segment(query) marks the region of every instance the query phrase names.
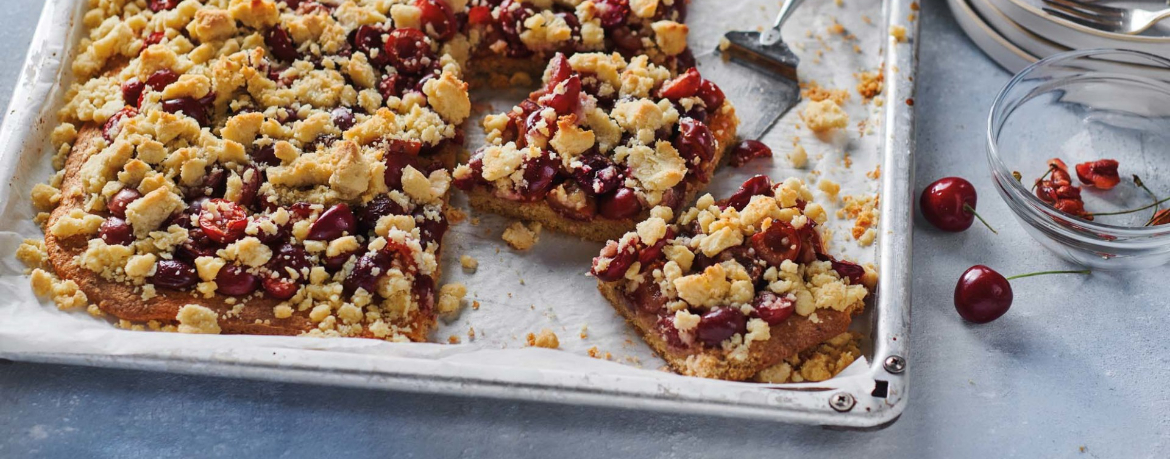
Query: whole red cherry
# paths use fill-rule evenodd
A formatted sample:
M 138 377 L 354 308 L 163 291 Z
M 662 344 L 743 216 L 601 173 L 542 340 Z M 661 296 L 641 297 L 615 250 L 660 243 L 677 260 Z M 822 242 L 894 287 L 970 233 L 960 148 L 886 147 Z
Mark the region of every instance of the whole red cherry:
M 974 220 L 978 215 L 975 210 L 977 199 L 977 194 L 973 185 L 965 179 L 957 177 L 945 177 L 930 184 L 923 191 L 920 198 L 920 209 L 925 219 L 934 226 L 944 231 L 953 232 L 960 232 L 969 228 Z M 994 233 L 999 234 L 985 222 L 983 223 Z
M 1090 274 L 1089 270 L 1071 271 L 1049 271 L 1032 273 L 1014 276 L 1007 278 L 989 267 L 982 265 L 975 265 L 964 272 L 960 277 L 956 285 L 954 296 L 954 303 L 957 311 L 962 318 L 971 322 L 981 324 L 993 321 L 1004 315 L 1010 309 L 1013 299 L 1013 293 L 1009 280 L 1040 275 L 1055 274 Z
M 975 265 L 964 272 L 957 282 L 954 295 L 954 303 L 957 311 L 962 318 L 973 323 L 985 323 L 993 321 L 1006 313 L 1011 306 L 1013 295 L 1012 289 L 1007 279 L 999 273 L 984 265 Z

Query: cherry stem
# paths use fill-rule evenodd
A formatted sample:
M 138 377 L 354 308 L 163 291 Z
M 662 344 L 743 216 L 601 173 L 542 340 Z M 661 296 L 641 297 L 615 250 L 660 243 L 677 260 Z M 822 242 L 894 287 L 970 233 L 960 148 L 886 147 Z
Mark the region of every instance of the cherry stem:
M 1056 167 L 1050 165 L 1048 169 L 1045 174 L 1043 174 L 1040 178 L 1035 181 L 1031 189 L 1034 192 L 1039 183 L 1040 183 L 1049 175 L 1056 170 Z
M 1009 277 L 1005 278 L 1010 281 L 1021 278 L 1037 276 L 1043 275 L 1058 274 L 1084 274 L 1086 275 L 1091 274 L 1091 270 L 1058 270 L 1056 271 L 1050 271 L 1036 272 L 1024 274 Z
M 1156 194 L 1145 185 L 1138 175 L 1134 174 L 1133 178 L 1135 185 L 1146 191 L 1154 202 L 1156 206 L 1153 214 L 1148 221 L 1147 225 L 1154 220 L 1157 216 L 1159 210 L 1161 210 Z
M 974 208 L 969 205 L 964 203 L 963 205 L 963 209 L 973 214 L 992 232 L 998 236 L 998 232 L 993 228 L 976 212 Z
M 1152 204 L 1138 208 L 1123 211 L 1100 213 L 1095 213 L 1089 214 L 1095 217 L 1098 216 L 1119 215 L 1132 213 L 1156 207 L 1163 203 L 1170 201 L 1170 197 L 1157 201 Z

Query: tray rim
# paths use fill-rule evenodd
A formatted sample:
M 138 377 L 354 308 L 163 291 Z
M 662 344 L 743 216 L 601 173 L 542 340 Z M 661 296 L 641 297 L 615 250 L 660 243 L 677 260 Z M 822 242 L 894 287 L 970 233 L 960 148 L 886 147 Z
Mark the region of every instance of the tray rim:
M 368 369 L 298 365 L 294 355 L 312 350 L 256 346 L 256 350 L 273 357 L 267 360 L 259 358 L 232 360 L 176 355 L 19 352 L 0 349 L 0 358 L 30 362 L 77 365 L 348 387 L 595 406 L 765 420 L 859 430 L 875 430 L 889 426 L 901 416 L 908 399 L 908 364 L 910 311 L 912 215 L 911 210 L 914 164 L 914 78 L 917 66 L 919 20 L 902 20 L 916 14 L 915 0 L 883 0 L 884 27 L 898 25 L 907 28 L 907 41 L 903 43 L 887 33 L 883 44 L 885 88 L 883 112 L 882 170 L 879 248 L 879 292 L 871 315 L 873 352 L 865 375 L 886 383 L 886 398 L 839 387 L 830 379 L 813 388 L 747 388 L 737 402 L 701 399 L 663 388 L 718 387 L 717 393 L 742 389 L 746 385 L 681 377 L 679 384 L 658 384 L 658 391 L 626 391 L 586 387 L 588 383 L 555 387 L 530 381 L 478 378 L 433 368 L 417 371 Z M 31 81 L 46 77 L 39 64 L 45 57 L 32 52 L 46 42 L 60 4 L 74 0 L 46 0 L 3 124 L 13 123 L 27 98 L 18 97 Z M 584 379 L 638 382 L 639 377 L 623 375 L 591 375 Z M 831 400 L 842 395 L 853 401 L 847 409 L 834 409 Z M 902 367 L 891 372 L 885 363 L 890 357 L 901 358 Z M 423 367 L 434 367 L 419 359 L 411 359 Z

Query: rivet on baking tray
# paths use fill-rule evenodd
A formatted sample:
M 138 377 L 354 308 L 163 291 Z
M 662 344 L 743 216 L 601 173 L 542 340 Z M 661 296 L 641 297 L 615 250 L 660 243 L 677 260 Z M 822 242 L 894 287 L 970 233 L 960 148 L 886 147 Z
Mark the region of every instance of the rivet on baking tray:
M 851 410 L 855 404 L 855 400 L 853 396 L 845 392 L 839 392 L 832 395 L 829 401 L 830 406 L 835 410 L 839 412 L 846 412 Z
M 889 373 L 896 374 L 902 373 L 906 367 L 906 361 L 904 357 L 897 355 L 891 355 L 884 360 L 884 367 Z

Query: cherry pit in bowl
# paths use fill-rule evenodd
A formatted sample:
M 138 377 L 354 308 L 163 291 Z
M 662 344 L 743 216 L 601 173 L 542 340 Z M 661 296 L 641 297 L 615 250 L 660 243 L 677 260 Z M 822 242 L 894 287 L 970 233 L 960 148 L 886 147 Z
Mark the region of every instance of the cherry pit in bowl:
M 1160 224 L 1170 219 L 1169 211 L 1156 215 L 1170 204 L 1170 188 L 1170 60 L 1134 51 L 1102 49 L 1067 52 L 1046 58 L 1024 69 L 1007 84 L 993 103 L 988 123 L 987 154 L 995 188 L 1029 234 L 1044 246 L 1067 260 L 1096 269 L 1132 269 L 1158 266 L 1170 262 L 1170 225 Z M 1117 64 L 1119 60 L 1142 64 Z

